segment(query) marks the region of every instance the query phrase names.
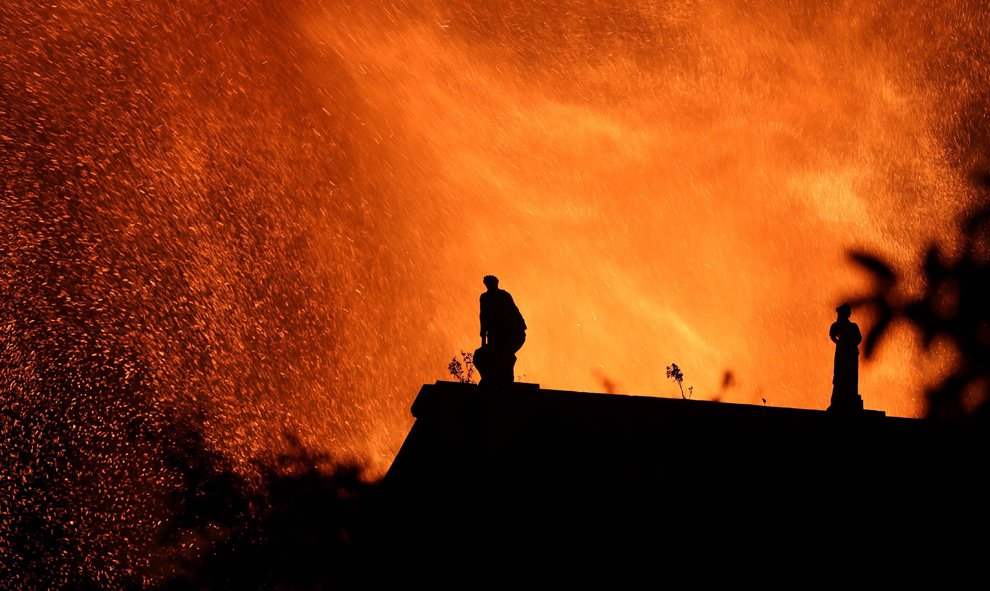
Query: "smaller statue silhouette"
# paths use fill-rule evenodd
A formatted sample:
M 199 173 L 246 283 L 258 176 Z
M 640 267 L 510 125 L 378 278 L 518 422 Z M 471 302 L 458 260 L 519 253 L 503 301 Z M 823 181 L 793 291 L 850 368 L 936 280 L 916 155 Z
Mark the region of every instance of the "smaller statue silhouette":
M 482 279 L 487 289 L 480 298 L 481 347 L 474 352 L 474 364 L 481 376 L 480 385 L 498 385 L 509 384 L 514 381 L 514 366 L 517 359 L 515 354 L 525 342 L 527 326 L 511 295 L 498 287 L 499 280 L 495 276 L 489 275 Z
M 829 412 L 845 413 L 863 410 L 863 402 L 858 390 L 858 368 L 859 348 L 862 338 L 858 325 L 850 321 L 851 313 L 851 308 L 848 303 L 844 303 L 837 308 L 838 318 L 831 326 L 829 332 L 830 339 L 836 346 L 834 359 L 833 380 L 833 388 Z

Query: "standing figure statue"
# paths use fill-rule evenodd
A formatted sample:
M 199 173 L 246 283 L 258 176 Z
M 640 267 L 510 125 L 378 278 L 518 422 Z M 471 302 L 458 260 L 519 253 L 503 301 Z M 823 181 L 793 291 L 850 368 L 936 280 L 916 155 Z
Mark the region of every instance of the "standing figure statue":
M 830 338 L 836 347 L 834 356 L 833 387 L 829 411 L 837 413 L 845 413 L 863 410 L 863 402 L 858 390 L 858 372 L 859 348 L 862 338 L 858 325 L 850 321 L 851 313 L 851 308 L 848 303 L 844 303 L 837 308 L 838 318 L 831 326 L 829 332 Z
M 481 347 L 474 353 L 474 363 L 481 376 L 480 385 L 499 385 L 512 383 L 514 379 L 515 354 L 522 346 L 525 341 L 526 324 L 511 295 L 497 286 L 499 281 L 496 276 L 488 275 L 483 280 L 487 290 L 480 296 L 480 325 Z

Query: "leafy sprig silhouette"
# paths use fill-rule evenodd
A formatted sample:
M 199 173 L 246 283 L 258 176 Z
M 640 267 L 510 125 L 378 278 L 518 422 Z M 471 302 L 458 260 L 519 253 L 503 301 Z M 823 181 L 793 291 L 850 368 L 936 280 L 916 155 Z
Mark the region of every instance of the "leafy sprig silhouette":
M 675 381 L 678 386 L 683 399 L 690 399 L 693 394 L 693 386 L 688 388 L 688 393 L 686 396 L 683 387 L 683 381 L 684 377 L 683 373 L 676 363 L 672 363 L 671 365 L 666 367 L 666 377 Z
M 474 379 L 475 369 L 473 361 L 473 354 L 460 350 L 461 361 L 455 355 L 448 365 L 448 371 L 459 383 L 475 383 Z

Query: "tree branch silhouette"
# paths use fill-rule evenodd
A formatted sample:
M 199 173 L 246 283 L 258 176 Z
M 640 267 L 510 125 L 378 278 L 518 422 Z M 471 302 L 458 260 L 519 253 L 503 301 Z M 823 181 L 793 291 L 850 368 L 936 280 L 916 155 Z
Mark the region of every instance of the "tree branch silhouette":
M 975 175 L 975 183 L 983 198 L 983 205 L 966 215 L 959 224 L 958 235 L 961 250 L 956 256 L 950 256 L 936 243 L 929 244 L 919 267 L 925 288 L 919 296 L 907 293 L 902 276 L 892 265 L 875 255 L 859 251 L 851 251 L 848 258 L 872 278 L 872 286 L 866 294 L 849 301 L 854 307 L 869 309 L 877 319 L 864 340 L 864 354 L 867 359 L 873 357 L 879 344 L 895 324 L 904 323 L 917 329 L 922 346 L 928 351 L 936 341 L 950 343 L 959 354 L 959 361 L 948 376 L 927 391 L 929 416 L 941 418 L 985 417 L 990 411 L 990 198 L 990 173 Z

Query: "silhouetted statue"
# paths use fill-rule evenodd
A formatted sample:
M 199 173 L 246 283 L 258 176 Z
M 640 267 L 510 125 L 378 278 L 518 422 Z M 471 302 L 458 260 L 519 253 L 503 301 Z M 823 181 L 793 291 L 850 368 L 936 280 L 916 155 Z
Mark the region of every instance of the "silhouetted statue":
M 483 280 L 487 288 L 480 298 L 481 347 L 474 354 L 474 364 L 481 376 L 481 384 L 488 385 L 513 383 L 514 379 L 515 354 L 522 346 L 525 341 L 526 324 L 511 295 L 498 287 L 498 277 L 488 275 Z
M 829 335 L 836 347 L 834 359 L 833 382 L 833 388 L 829 410 L 833 412 L 850 412 L 863 410 L 863 402 L 858 392 L 858 368 L 859 348 L 862 338 L 858 325 L 850 321 L 851 313 L 851 307 L 847 302 L 836 308 L 838 319 L 830 326 Z

